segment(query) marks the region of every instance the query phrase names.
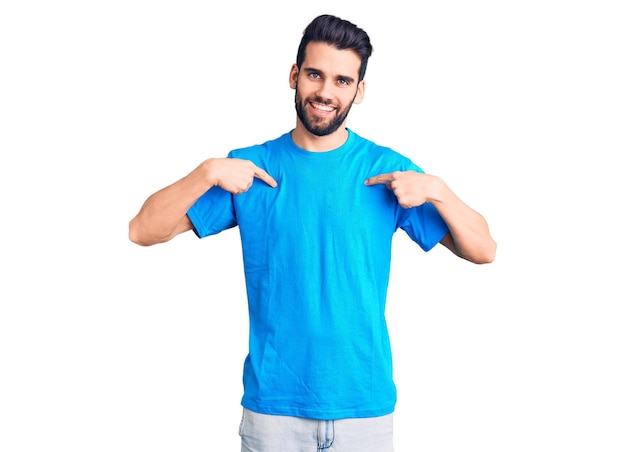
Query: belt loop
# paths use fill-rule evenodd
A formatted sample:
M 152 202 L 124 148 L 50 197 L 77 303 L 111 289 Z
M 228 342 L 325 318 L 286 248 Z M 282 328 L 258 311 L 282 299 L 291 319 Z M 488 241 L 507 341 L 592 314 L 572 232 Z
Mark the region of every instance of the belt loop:
M 334 420 L 319 420 L 318 423 L 318 452 L 331 447 L 334 440 Z

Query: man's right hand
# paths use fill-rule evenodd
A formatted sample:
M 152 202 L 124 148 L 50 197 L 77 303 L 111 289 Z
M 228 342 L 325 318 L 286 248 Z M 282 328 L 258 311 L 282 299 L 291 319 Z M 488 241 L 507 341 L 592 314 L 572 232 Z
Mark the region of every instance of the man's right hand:
M 274 188 L 279 184 L 264 170 L 255 165 L 252 161 L 232 158 L 211 158 L 204 162 L 209 180 L 213 186 L 218 186 L 227 191 L 236 195 L 243 193 L 249 190 L 253 183 L 255 178 L 260 179 L 268 185 Z

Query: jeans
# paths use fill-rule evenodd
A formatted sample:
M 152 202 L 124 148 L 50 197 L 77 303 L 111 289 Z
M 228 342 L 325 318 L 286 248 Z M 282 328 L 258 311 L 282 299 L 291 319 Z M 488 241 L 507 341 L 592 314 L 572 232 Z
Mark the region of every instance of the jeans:
M 241 438 L 241 452 L 393 452 L 393 415 L 369 418 L 353 418 L 334 420 L 319 420 L 285 416 L 270 415 L 257 413 L 244 408 L 240 424 L 239 431 Z

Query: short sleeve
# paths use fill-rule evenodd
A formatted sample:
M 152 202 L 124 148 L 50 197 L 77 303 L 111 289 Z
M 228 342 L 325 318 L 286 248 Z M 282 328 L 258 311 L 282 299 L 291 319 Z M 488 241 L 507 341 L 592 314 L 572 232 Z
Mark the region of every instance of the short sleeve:
M 221 188 L 216 186 L 211 188 L 194 203 L 188 211 L 187 215 L 192 223 L 196 235 L 200 238 L 216 234 L 230 228 L 235 227 L 237 223 L 231 194 Z
M 399 227 L 407 233 L 411 239 L 415 242 L 425 251 L 429 251 L 449 232 L 449 228 L 435 207 L 430 202 L 423 205 L 404 210 L 400 213 L 399 220 Z

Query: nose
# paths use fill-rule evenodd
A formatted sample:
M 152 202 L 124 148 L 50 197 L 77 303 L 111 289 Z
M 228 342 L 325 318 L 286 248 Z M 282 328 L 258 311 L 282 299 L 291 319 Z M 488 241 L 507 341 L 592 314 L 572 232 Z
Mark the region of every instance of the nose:
M 325 79 L 319 86 L 319 87 L 316 94 L 321 98 L 324 99 L 331 99 L 335 96 L 333 96 L 334 88 L 334 82 L 330 79 Z

